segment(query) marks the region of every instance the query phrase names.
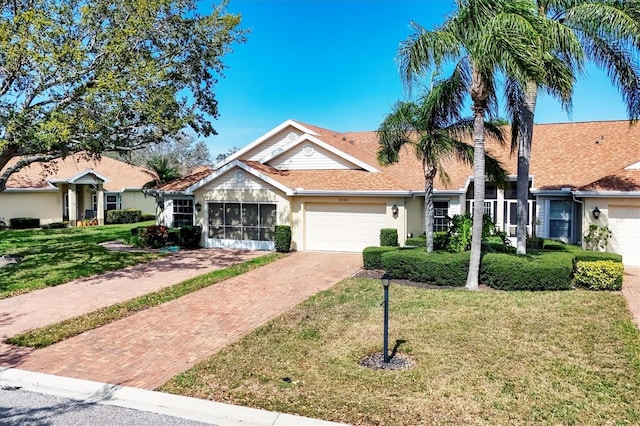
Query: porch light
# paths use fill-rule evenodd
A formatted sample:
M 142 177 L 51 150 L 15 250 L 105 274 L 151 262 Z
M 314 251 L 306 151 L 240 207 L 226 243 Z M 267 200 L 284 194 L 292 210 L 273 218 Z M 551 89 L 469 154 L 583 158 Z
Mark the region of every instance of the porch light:
M 594 219 L 598 220 L 600 215 L 600 211 L 597 206 L 593 209 L 592 213 L 594 218 Z
M 399 209 L 397 205 L 395 204 L 394 204 L 391 209 L 392 214 L 395 218 L 398 215 Z
M 202 204 L 200 202 L 196 202 L 195 206 L 194 206 L 197 212 L 200 212 L 202 208 Z

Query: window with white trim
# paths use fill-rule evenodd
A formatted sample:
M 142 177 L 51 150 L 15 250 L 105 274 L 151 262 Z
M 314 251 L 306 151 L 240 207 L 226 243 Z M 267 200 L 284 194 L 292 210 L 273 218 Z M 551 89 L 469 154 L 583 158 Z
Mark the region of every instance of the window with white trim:
M 449 203 L 446 201 L 442 202 L 437 201 L 433 202 L 434 210 L 433 232 L 444 232 L 448 231 L 449 227 L 449 221 L 448 217 Z
M 194 206 L 193 199 L 174 199 L 172 205 L 173 203 L 173 227 L 177 228 L 187 226 L 192 226 L 193 224 Z
M 266 203 L 251 203 L 223 202 L 221 203 L 208 203 L 208 238 L 219 239 L 260 241 L 273 241 L 274 237 L 276 221 L 276 204 Z

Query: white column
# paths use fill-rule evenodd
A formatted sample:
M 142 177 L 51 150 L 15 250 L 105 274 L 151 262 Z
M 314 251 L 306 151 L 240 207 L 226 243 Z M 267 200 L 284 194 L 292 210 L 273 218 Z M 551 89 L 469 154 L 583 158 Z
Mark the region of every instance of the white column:
M 103 184 L 99 183 L 97 186 L 97 209 L 96 216 L 98 220 L 99 225 L 105 225 L 104 191 Z
M 68 198 L 69 220 L 69 226 L 73 227 L 77 226 L 77 201 L 76 184 L 70 184 L 68 190 Z

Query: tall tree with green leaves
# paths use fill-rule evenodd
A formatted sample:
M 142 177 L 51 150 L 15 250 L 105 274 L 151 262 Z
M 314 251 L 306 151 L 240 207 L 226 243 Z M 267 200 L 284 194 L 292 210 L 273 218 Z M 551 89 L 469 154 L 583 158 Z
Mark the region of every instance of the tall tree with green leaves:
M 500 73 L 522 82 L 530 80 L 541 81 L 546 73 L 541 40 L 540 19 L 530 0 L 459 0 L 457 11 L 432 32 L 414 24 L 414 32 L 407 41 L 402 44 L 399 54 L 401 68 L 405 79 L 409 83 L 433 69 L 439 70 L 445 64 L 452 61 L 467 69 L 470 77 L 468 88 L 471 98 L 474 121 L 474 199 L 471 256 L 466 288 L 478 289 L 485 187 L 485 145 L 484 130 L 485 114 L 496 118 L 496 76 Z
M 400 162 L 400 152 L 407 147 L 413 150 L 416 156 L 422 163 L 425 179 L 424 222 L 426 233 L 426 250 L 431 253 L 434 249 L 433 227 L 434 217 L 433 196 L 434 180 L 437 174 L 445 184 L 450 180 L 443 166 L 443 160 L 454 158 L 469 165 L 473 165 L 473 147 L 462 141 L 471 137 L 473 130 L 473 120 L 462 118 L 463 101 L 466 97 L 469 77 L 464 67 L 457 67 L 450 77 L 432 86 L 431 90 L 422 97 L 419 102 L 398 102 L 391 113 L 387 115 L 377 130 L 379 145 L 377 157 L 380 164 L 388 165 Z M 488 156 L 485 161 L 493 181 L 507 181 L 507 173 L 496 159 Z M 485 130 L 489 135 L 503 143 L 503 136 L 501 128 L 490 123 L 485 123 Z
M 127 151 L 160 141 L 188 127 L 205 136 L 216 133 L 211 123 L 218 115 L 218 103 L 213 89 L 224 68 L 222 59 L 233 43 L 244 41 L 244 31 L 238 29 L 240 16 L 227 13 L 225 0 L 205 14 L 199 13 L 196 0 L 150 0 L 134 2 L 123 0 L 17 0 L 0 2 L 0 171 L 0 191 L 4 190 L 11 174 L 34 162 L 50 161 L 79 151 L 95 157 L 106 151 Z
M 617 0 L 532 0 L 541 18 L 546 20 L 546 35 L 543 40 L 550 64 L 561 60 L 564 65 L 547 67 L 548 75 L 545 87 L 531 78 L 523 84 L 515 81 L 510 82 L 508 89 L 512 119 L 512 136 L 518 152 L 517 193 L 517 254 L 526 254 L 526 229 L 528 213 L 529 173 L 535 110 L 538 92 L 549 91 L 549 83 L 568 77 L 562 75 L 568 68 L 576 75 L 583 71 L 585 60 L 589 60 L 606 72 L 626 103 L 629 120 L 634 123 L 640 116 L 640 2 L 636 0 L 621 1 Z M 566 92 L 550 90 L 569 110 L 571 105 Z

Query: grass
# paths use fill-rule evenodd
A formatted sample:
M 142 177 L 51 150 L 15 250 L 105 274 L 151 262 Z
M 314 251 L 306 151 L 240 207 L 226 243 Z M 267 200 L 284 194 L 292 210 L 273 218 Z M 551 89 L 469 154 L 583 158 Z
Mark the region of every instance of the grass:
M 43 348 L 84 332 L 124 318 L 146 309 L 171 301 L 185 295 L 270 263 L 284 256 L 277 253 L 271 253 L 232 266 L 204 274 L 152 293 L 147 294 L 127 301 L 106 307 L 90 313 L 68 319 L 42 328 L 34 329 L 6 340 L 7 343 L 22 346 L 37 348 Z
M 392 285 L 390 293 L 390 342 L 399 341 L 398 353 L 412 357 L 416 364 L 412 369 L 400 371 L 370 370 L 358 365 L 359 360 L 382 349 L 382 290 L 379 280 L 350 278 L 315 296 L 161 387 L 161 391 L 354 424 L 459 424 L 482 425 L 505 424 L 640 424 L 640 338 L 620 293 L 578 291 L 556 292 L 471 292 L 463 290 L 432 290 Z
M 78 278 L 90 276 L 145 262 L 160 257 L 155 253 L 134 253 L 110 251 L 98 244 L 103 242 L 122 239 L 129 233 L 131 228 L 151 223 L 143 223 L 57 229 L 37 229 L 0 231 L 0 254 L 15 254 L 24 258 L 22 263 L 0 268 L 0 299 L 9 297 L 50 286 L 58 285 Z

